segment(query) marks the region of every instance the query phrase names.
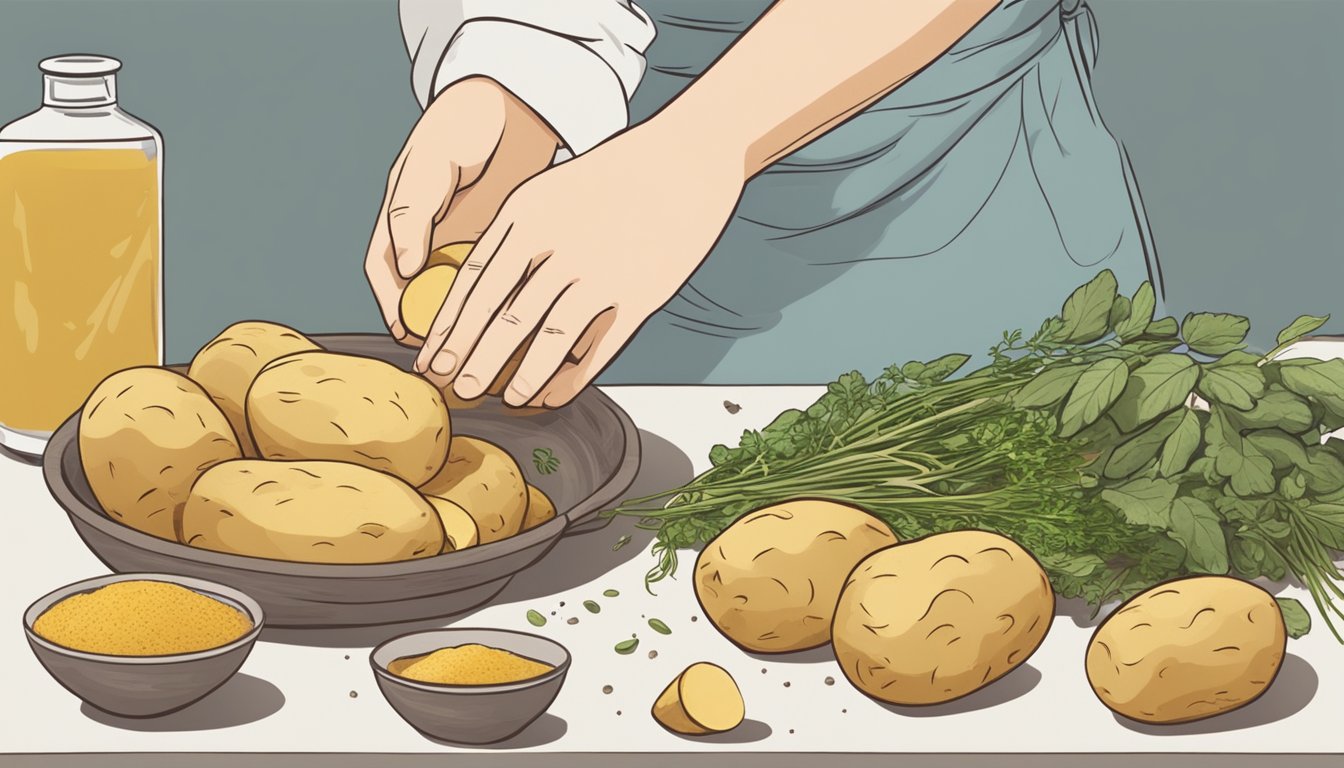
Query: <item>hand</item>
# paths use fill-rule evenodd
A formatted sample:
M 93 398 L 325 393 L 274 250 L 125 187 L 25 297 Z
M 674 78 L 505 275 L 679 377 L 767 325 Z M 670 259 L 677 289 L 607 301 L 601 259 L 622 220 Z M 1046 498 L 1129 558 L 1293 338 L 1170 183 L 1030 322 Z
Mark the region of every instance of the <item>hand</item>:
M 443 387 L 451 383 L 458 398 L 478 398 L 533 331 L 537 332 L 503 395 L 506 405 L 564 406 L 604 369 L 651 314 L 667 302 L 697 268 L 719 237 L 741 194 L 745 179 L 743 157 L 658 132 L 657 122 L 649 122 L 525 182 L 509 197 L 460 271 L 418 355 L 415 368 Z
M 403 290 L 411 278 L 423 268 L 430 251 L 449 243 L 477 240 L 508 195 L 523 181 L 549 166 L 559 145 L 556 135 L 534 112 L 500 85 L 486 78 L 473 78 L 453 84 L 432 101 L 415 126 L 392 167 L 365 261 L 365 271 L 389 332 L 401 343 L 412 343 L 400 321 L 399 305 Z

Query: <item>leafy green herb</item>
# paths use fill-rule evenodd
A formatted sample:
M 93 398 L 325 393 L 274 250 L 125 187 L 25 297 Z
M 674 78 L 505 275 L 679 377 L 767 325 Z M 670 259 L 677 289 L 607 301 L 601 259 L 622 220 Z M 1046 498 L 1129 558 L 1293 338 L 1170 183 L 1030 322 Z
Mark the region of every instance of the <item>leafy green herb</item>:
M 637 648 L 639 644 L 639 640 L 635 638 L 624 640 L 615 644 L 614 649 L 618 654 L 626 655 L 634 652 Z
M 1304 607 L 1298 600 L 1291 598 L 1275 598 L 1283 616 L 1287 632 L 1290 638 L 1297 639 L 1309 633 L 1311 626 L 1311 617 Z
M 539 627 L 544 626 L 547 622 L 546 617 L 534 610 L 528 610 L 526 616 L 529 623 L 534 626 Z
M 613 598 L 619 596 L 619 592 L 614 589 L 608 589 L 603 592 L 603 595 L 606 597 Z
M 631 541 L 631 536 L 627 535 L 623 535 L 618 538 L 616 542 L 612 547 L 612 551 L 617 551 L 619 550 Z
M 630 515 L 656 534 L 647 585 L 675 573 L 679 551 L 704 545 L 744 513 L 800 496 L 857 504 L 884 520 L 902 540 L 965 527 L 995 530 L 1014 539 L 1039 557 L 1059 595 L 1097 605 L 1131 596 L 1163 580 L 1194 573 L 1227 573 L 1243 579 L 1295 579 L 1310 592 L 1322 618 L 1343 643 L 1331 617 L 1344 617 L 1344 580 L 1332 553 L 1344 549 L 1344 441 L 1321 442 L 1322 436 L 1344 427 L 1344 361 L 1278 360 L 1276 354 L 1326 323 L 1326 318 L 1303 315 L 1278 335 L 1278 347 L 1263 355 L 1246 350 L 1250 322 L 1232 314 L 1194 313 L 1183 320 L 1157 316 L 1154 290 L 1146 282 L 1129 298 L 1120 295 L 1114 275 L 1106 271 L 1068 297 L 1059 314 L 1046 319 L 1035 333 L 1009 332 L 992 348 L 987 366 L 963 374 L 965 354 L 892 365 L 870 380 L 857 372 L 843 373 L 809 407 L 785 411 L 764 429 L 743 431 L 735 446 L 714 445 L 710 469 L 680 488 L 629 502 L 603 515 Z M 1196 395 L 1207 403 L 1206 411 L 1189 406 Z
M 590 600 L 587 600 L 582 603 L 585 609 L 594 614 L 599 613 L 601 609 L 600 605 L 594 601 Z
M 550 449 L 543 448 L 539 448 L 534 450 L 532 455 L 534 464 L 539 472 L 544 475 L 548 475 L 557 471 L 560 464 L 559 460 Z
M 650 627 L 661 634 L 667 635 L 671 634 L 671 629 L 662 621 L 656 618 L 648 619 L 648 623 Z

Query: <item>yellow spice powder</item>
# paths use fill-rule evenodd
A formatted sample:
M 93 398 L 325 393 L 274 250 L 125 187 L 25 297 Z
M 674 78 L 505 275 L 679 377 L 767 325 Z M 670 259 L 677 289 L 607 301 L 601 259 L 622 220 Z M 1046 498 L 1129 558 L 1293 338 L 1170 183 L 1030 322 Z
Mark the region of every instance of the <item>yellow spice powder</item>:
M 472 685 L 512 683 L 534 678 L 551 671 L 554 667 L 507 651 L 478 644 L 442 648 L 427 655 L 398 659 L 388 664 L 388 670 L 394 675 L 421 682 L 451 685 Z
M 190 653 L 226 645 L 249 632 L 253 625 L 245 614 L 233 607 L 189 589 L 170 583 L 143 580 L 113 583 L 88 593 L 75 595 L 58 602 L 41 615 L 34 624 L 35 633 L 53 643 L 79 651 L 118 656 L 151 656 Z

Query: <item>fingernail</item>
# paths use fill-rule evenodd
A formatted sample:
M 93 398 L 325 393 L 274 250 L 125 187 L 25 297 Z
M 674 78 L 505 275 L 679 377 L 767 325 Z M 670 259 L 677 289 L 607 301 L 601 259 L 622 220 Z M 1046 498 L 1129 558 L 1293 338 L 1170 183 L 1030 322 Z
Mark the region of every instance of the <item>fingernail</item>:
M 460 398 L 466 400 L 471 400 L 479 397 L 482 393 L 482 389 L 479 382 L 476 377 L 470 374 L 460 375 L 454 384 L 454 392 Z
M 504 400 L 507 405 L 515 407 L 520 407 L 526 405 L 533 395 L 525 391 L 516 385 L 511 383 L 504 395 Z
M 457 365 L 457 356 L 448 350 L 441 350 L 434 358 L 430 367 L 436 374 L 446 376 L 451 374 Z

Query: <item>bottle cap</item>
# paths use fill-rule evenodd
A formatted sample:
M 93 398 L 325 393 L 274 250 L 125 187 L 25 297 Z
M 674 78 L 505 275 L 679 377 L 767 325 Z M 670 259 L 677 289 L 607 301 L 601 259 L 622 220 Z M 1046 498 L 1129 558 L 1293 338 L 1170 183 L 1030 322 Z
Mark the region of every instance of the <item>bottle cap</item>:
M 119 60 L 110 57 L 88 54 L 67 54 L 42 60 L 38 65 L 42 73 L 66 77 L 93 77 L 113 74 L 121 68 L 122 64 Z
M 65 108 L 82 108 L 114 105 L 117 99 L 115 73 L 121 68 L 121 61 L 110 57 L 87 54 L 67 54 L 42 60 L 39 65 L 44 81 L 44 105 Z

